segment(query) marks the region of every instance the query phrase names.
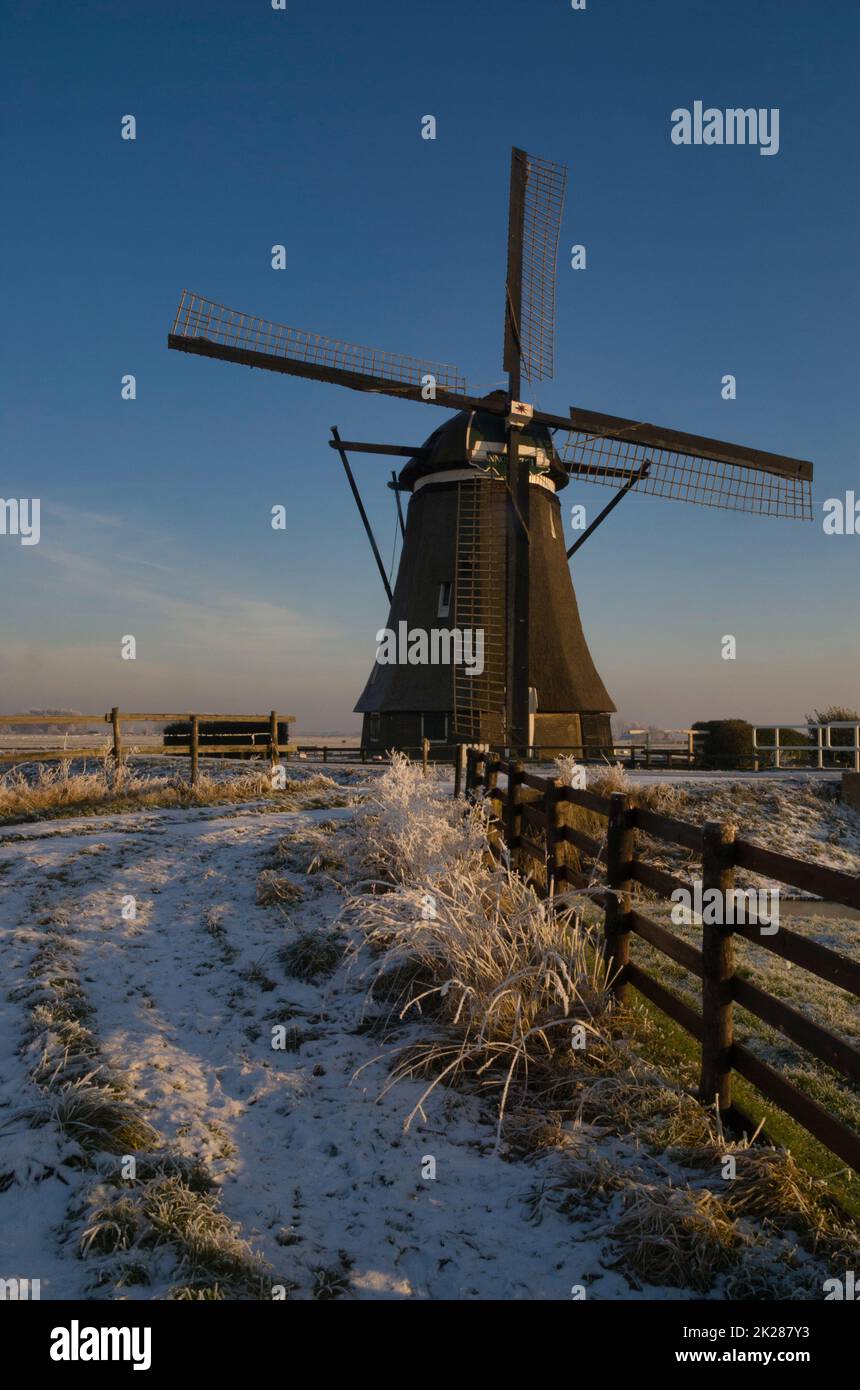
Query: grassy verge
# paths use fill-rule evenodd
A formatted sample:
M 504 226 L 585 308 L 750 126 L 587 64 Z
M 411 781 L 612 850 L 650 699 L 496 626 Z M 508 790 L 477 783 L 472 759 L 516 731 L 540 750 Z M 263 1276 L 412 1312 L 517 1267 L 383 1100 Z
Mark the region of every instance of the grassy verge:
M 436 1087 L 459 1087 L 498 1101 L 498 1145 L 513 1160 L 542 1154 L 549 1159 L 533 1191 L 535 1221 L 546 1207 L 592 1225 L 610 1260 L 636 1289 L 648 1283 L 714 1293 L 716 1297 L 817 1299 L 829 1268 L 847 1268 L 857 1243 L 850 1184 L 840 1181 L 833 1158 L 815 1160 L 812 1142 L 794 1124 L 771 1126 L 770 1143 L 732 1138 L 692 1094 L 699 1075 L 697 1048 L 646 1004 L 621 1014 L 613 1008 L 601 974 L 600 923 L 587 901 L 575 891 L 548 902 L 505 864 L 491 861 L 470 812 L 460 803 L 439 803 L 407 763 L 395 760 L 356 820 L 358 856 L 387 870 L 384 893 L 371 883 L 346 908 L 371 957 L 369 996 L 381 1010 L 380 1025 L 388 1031 L 419 1015 L 425 1025 L 394 1057 L 385 1090 L 402 1080 L 421 1081 L 423 1089 L 405 1124 L 422 1117 Z M 754 1114 L 772 1109 L 757 1102 L 751 1087 L 738 1087 L 738 1103 Z
M 625 792 L 635 804 L 697 823 L 707 816 L 751 822 L 751 829 L 760 831 L 769 819 L 778 823 L 785 810 L 779 789 L 733 785 L 711 788 L 632 784 L 619 768 L 589 779 L 589 788 L 605 796 L 616 790 Z M 860 1039 L 855 997 L 793 967 L 765 949 L 743 940 L 739 942 L 738 972 L 796 1008 L 806 1012 L 856 1046 Z M 850 1127 L 860 1128 L 860 1095 L 839 1073 L 812 1057 L 748 1011 L 735 1008 L 735 1032 L 738 1040 L 749 1044 L 808 1096 Z M 849 1216 L 860 1218 L 860 1179 L 801 1126 L 741 1077 L 732 1077 L 736 1103 L 756 1125 L 764 1118 L 768 1139 L 791 1152 L 796 1161 L 816 1179 L 821 1179 Z M 646 1058 L 693 1090 L 698 1083 L 699 1045 L 645 997 L 636 992 L 636 1011 L 645 1023 L 637 1042 Z M 694 1008 L 700 1008 L 700 984 L 682 967 L 639 938 L 635 939 L 635 959 Z M 808 828 L 827 815 L 832 823 L 828 844 L 844 832 L 845 811 L 834 802 L 833 788 L 827 785 L 792 789 L 798 817 Z M 856 952 L 855 923 L 830 921 L 791 924 L 795 930 L 807 930 L 844 955 Z M 691 946 L 701 948 L 701 927 L 693 923 L 679 925 L 669 920 L 669 904 L 641 891 L 636 906 Z M 648 860 L 664 863 L 666 846 L 643 838 Z M 588 824 L 573 822 L 598 839 L 601 833 Z
M 857 1047 L 860 1042 L 860 1024 L 855 996 L 808 973 L 797 969 L 754 942 L 738 939 L 736 968 L 740 978 L 748 979 Z M 851 1128 L 860 1131 L 860 1095 L 850 1081 L 741 1006 L 735 1006 L 734 1032 L 738 1042 L 750 1045 L 766 1061 L 819 1105 Z M 693 1008 L 701 1008 L 701 983 L 683 967 L 637 936 L 633 958 Z M 667 904 L 642 898 L 636 906 L 679 938 L 698 949 L 701 943 L 701 926 L 692 924 L 676 924 L 671 921 Z M 835 949 L 846 956 L 857 951 L 852 935 L 853 924 L 826 923 Z M 820 939 L 820 927 L 813 922 L 807 927 L 793 927 Z
M 16 769 L 0 777 L 0 825 L 85 816 L 108 815 L 153 809 L 182 809 L 260 801 L 284 810 L 320 808 L 349 804 L 350 798 L 335 781 L 322 773 L 285 782 L 282 787 L 273 784 L 270 769 L 242 770 L 228 776 L 216 777 L 202 773 L 193 787 L 185 776 L 174 772 L 165 775 L 151 770 L 134 773 L 125 765 L 117 769 L 107 762 L 91 770 L 74 770 L 71 761 L 50 767 L 43 763 L 31 777 Z
M 826 1183 L 828 1190 L 850 1218 L 860 1221 L 860 1179 L 840 1164 L 840 1160 L 743 1078 L 735 1075 L 733 1079 L 733 1096 L 738 1106 L 756 1126 L 764 1119 L 766 1135 L 774 1145 L 787 1149 L 801 1166 L 815 1178 Z M 650 1001 L 634 990 L 635 1001 L 631 1012 L 638 1017 L 637 1042 L 643 1055 L 658 1068 L 691 1088 L 697 1085 L 700 1055 L 698 1043 Z

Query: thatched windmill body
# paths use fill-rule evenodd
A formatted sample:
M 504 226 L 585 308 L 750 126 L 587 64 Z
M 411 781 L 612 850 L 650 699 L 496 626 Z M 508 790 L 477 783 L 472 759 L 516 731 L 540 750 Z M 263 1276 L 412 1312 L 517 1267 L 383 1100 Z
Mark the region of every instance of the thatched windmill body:
M 409 496 L 401 558 L 386 628 L 393 634 L 449 628 L 458 634 L 483 633 L 481 673 L 471 674 L 467 662 L 427 665 L 376 662 L 357 706 L 364 716 L 363 743 L 370 749 L 414 746 L 424 737 L 448 743 L 455 737 L 497 744 L 506 743 L 507 617 L 515 605 L 508 587 L 509 508 L 504 467 L 507 441 L 504 417 L 486 408 L 460 412 L 437 429 L 400 472 L 396 487 Z M 565 551 L 564 531 L 557 492 L 569 479 L 545 426 L 523 428 L 518 437 L 519 459 L 530 475 L 528 609 L 529 692 L 528 744 L 546 747 L 605 747 L 610 741 L 609 715 L 615 708 L 596 670 L 584 636 Z
M 425 736 L 443 741 L 486 741 L 517 750 L 533 745 L 605 747 L 613 705 L 587 649 L 567 561 L 627 493 L 634 491 L 706 505 L 800 518 L 811 518 L 811 463 L 573 407 L 565 417 L 542 412 L 522 400 L 522 378 L 532 385 L 553 375 L 556 258 L 566 177 L 564 168 L 516 150 L 512 151 L 503 358 L 509 389 L 478 396 L 469 393 L 461 373 L 449 366 L 332 340 L 240 313 L 185 291 L 167 342 L 170 348 L 386 395 L 432 403 L 456 412 L 421 447 L 344 442 L 335 428 L 330 442 L 340 456 L 389 599 L 388 631 L 405 636 L 399 661 L 376 661 L 356 709 L 364 714 L 363 742 L 370 748 L 414 746 Z M 408 458 L 389 486 L 409 496 L 399 571 L 392 591 L 349 462 L 350 451 Z M 567 552 L 557 492 L 572 478 L 616 488 L 615 496 Z M 455 659 L 428 664 L 408 659 L 408 633 L 437 630 L 482 634 L 482 670 Z

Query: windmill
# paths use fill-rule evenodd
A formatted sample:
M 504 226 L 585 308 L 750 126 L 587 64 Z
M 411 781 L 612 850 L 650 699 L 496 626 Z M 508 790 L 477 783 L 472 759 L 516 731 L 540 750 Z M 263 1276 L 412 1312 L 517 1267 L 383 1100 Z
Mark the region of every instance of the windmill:
M 306 332 L 247 315 L 184 290 L 168 340 L 169 348 L 398 398 L 427 402 L 457 412 L 418 447 L 342 441 L 335 427 L 329 444 L 338 450 L 391 605 L 388 629 L 425 630 L 452 617 L 454 630 L 482 633 L 482 670 L 451 659 L 441 665 L 376 664 L 356 708 L 365 714 L 363 744 L 384 747 L 415 745 L 430 727 L 438 739 L 490 741 L 517 750 L 533 744 L 596 747 L 610 743 L 609 716 L 614 708 L 587 649 L 568 566 L 568 560 L 630 491 L 721 508 L 811 520 L 812 463 L 572 406 L 566 416 L 543 412 L 521 398 L 523 377 L 531 387 L 553 375 L 556 261 L 566 180 L 566 168 L 515 148 L 511 157 L 503 361 L 509 389 L 472 395 L 462 374 L 450 365 L 384 352 Z M 389 484 L 397 498 L 403 546 L 395 589 L 391 587 L 349 463 L 348 452 L 364 452 L 409 460 Z M 565 546 L 557 493 L 571 478 L 616 489 L 614 496 L 568 551 Z M 411 494 L 405 524 L 399 494 Z

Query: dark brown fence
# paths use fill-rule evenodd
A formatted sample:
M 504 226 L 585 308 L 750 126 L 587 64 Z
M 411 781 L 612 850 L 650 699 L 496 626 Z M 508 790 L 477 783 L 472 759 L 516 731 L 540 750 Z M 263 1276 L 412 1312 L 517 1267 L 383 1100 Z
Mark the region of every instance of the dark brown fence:
M 110 725 L 109 752 L 117 764 L 130 756 L 123 740 L 123 723 L 170 723 L 179 721 L 188 725 L 187 735 L 172 735 L 169 742 L 160 746 L 145 745 L 139 751 L 140 756 L 147 757 L 186 753 L 190 759 L 192 784 L 197 781 L 201 746 L 205 757 L 241 753 L 247 756 L 259 755 L 278 763 L 280 753 L 287 755 L 296 751 L 296 744 L 279 742 L 278 728 L 295 721 L 295 716 L 269 712 L 265 714 L 125 713 L 115 707 L 103 715 L 0 715 L 0 726 L 23 725 L 28 727 L 89 726 L 103 722 Z M 0 761 L 36 762 L 63 759 L 71 760 L 97 756 L 100 749 L 77 745 L 61 748 L 44 748 L 36 746 L 0 749 Z M 261 741 L 257 744 L 249 734 L 242 743 L 233 743 L 221 738 L 211 744 L 208 740 L 206 726 L 221 723 L 255 725 L 268 732 L 256 735 Z
M 775 935 L 762 935 L 752 920 L 728 925 L 703 924 L 700 950 L 633 906 L 636 883 L 667 899 L 679 888 L 694 896 L 693 884 L 645 861 L 637 852 L 637 832 L 690 850 L 700 856 L 702 893 L 715 888 L 724 896 L 735 887 L 735 870 L 741 868 L 854 909 L 860 909 L 860 877 L 787 856 L 735 837 L 734 827 L 713 821 L 701 827 L 634 806 L 623 792 L 607 798 L 529 773 L 524 764 L 484 750 L 467 749 L 463 782 L 466 796 L 484 795 L 497 836 L 518 856 L 520 871 L 528 874 L 527 860 L 541 866 L 536 886 L 546 894 L 569 886 L 585 891 L 604 911 L 604 952 L 614 997 L 623 1004 L 631 985 L 699 1042 L 701 1053 L 700 1098 L 706 1105 L 718 1102 L 721 1115 L 732 1121 L 732 1073 L 739 1074 L 852 1168 L 860 1173 L 860 1136 L 733 1037 L 733 1007 L 736 1003 L 856 1085 L 860 1083 L 860 1050 L 736 971 L 735 937 L 741 937 L 849 993 L 860 997 L 860 964 L 781 925 Z M 638 936 L 701 980 L 701 1010 L 695 1010 L 631 958 L 631 938 Z M 606 819 L 605 835 L 599 840 L 565 823 L 564 804 L 581 808 Z M 564 862 L 563 846 L 570 844 L 579 852 L 579 870 Z M 505 789 L 497 786 L 500 774 L 508 779 Z

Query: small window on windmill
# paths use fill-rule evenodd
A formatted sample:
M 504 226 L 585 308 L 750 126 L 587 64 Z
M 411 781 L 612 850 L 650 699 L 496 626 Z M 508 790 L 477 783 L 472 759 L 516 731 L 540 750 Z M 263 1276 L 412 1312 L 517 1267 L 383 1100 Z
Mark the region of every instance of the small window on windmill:
M 422 737 L 427 739 L 431 742 L 445 742 L 448 735 L 448 716 L 444 713 L 424 713 L 422 717 Z
M 452 586 L 451 580 L 440 583 L 437 613 L 437 617 L 448 617 L 450 613 Z

